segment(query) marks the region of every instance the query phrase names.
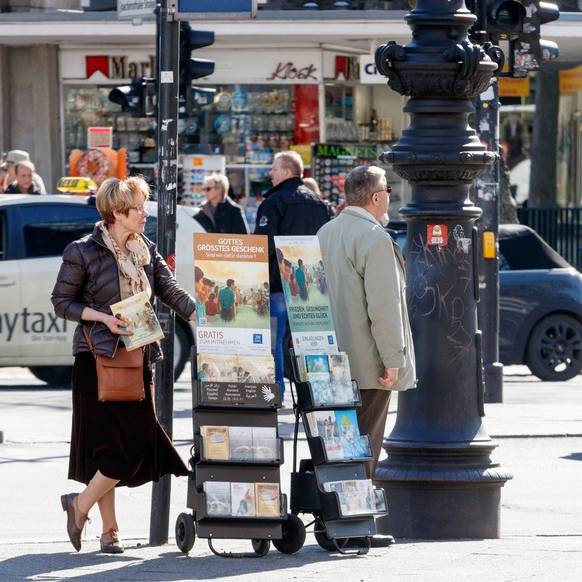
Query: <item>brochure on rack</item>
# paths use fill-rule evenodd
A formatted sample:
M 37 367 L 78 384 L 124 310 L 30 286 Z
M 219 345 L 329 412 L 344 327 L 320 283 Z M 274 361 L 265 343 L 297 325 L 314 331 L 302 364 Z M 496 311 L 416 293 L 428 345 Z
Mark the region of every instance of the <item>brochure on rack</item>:
M 267 236 L 258 235 L 198 234 L 194 234 L 194 256 L 197 335 L 197 349 L 199 353 L 234 354 L 241 355 L 248 354 L 256 355 L 269 354 L 271 350 L 270 327 L 268 252 Z
M 274 236 L 280 275 L 287 308 L 295 353 L 319 352 L 336 353 L 338 348 L 321 252 L 317 236 Z

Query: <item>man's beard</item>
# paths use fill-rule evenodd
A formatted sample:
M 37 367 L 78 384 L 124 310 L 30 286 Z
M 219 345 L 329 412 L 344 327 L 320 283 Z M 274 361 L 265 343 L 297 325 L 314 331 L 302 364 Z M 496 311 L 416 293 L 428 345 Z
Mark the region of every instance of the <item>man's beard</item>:
M 386 212 L 381 216 L 379 220 L 380 224 L 384 227 L 387 227 L 390 221 L 389 214 Z

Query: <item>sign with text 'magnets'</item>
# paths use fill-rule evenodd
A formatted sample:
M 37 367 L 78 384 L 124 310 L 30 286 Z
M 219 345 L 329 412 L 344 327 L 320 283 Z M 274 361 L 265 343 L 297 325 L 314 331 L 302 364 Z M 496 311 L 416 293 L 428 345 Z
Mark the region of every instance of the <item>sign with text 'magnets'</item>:
M 179 18 L 215 20 L 250 18 L 255 18 L 257 11 L 257 0 L 177 0 L 177 10 Z

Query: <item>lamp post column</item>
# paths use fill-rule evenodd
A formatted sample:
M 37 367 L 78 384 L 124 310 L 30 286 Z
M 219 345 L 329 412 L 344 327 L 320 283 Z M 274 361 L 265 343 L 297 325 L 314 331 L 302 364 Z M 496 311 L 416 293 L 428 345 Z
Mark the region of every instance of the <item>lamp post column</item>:
M 462 0 L 419 0 L 406 19 L 412 30 L 412 40 L 404 46 L 389 42 L 378 49 L 375 62 L 393 90 L 410 98 L 404 110 L 410 117 L 410 124 L 391 151 L 381 155 L 397 174 L 411 183 L 411 200 L 401 211 L 408 223 L 407 299 L 415 345 L 418 388 L 400 393 L 396 425 L 384 444 L 389 458 L 378 465 L 374 482 L 387 490 L 390 514 L 379 523 L 380 530 L 398 537 L 431 539 L 469 537 L 492 538 L 499 536 L 500 489 L 511 476 L 489 457 L 495 446 L 484 427 L 484 392 L 480 334 L 477 328 L 478 283 L 475 222 L 482 212 L 469 199 L 469 189 L 474 179 L 496 160 L 496 153 L 487 150 L 468 121 L 474 110 L 472 100 L 488 88 L 490 79 L 504 58 L 499 49 L 487 43 L 481 46 L 469 42 L 468 31 L 475 19 Z

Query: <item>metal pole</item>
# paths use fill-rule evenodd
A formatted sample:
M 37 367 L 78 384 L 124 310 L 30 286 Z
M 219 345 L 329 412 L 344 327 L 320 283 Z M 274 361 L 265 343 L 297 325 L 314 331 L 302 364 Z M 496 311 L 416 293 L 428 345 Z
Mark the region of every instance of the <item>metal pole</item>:
M 384 444 L 389 457 L 376 468 L 375 481 L 387 491 L 390 514 L 379 523 L 380 532 L 404 538 L 494 538 L 499 536 L 500 490 L 511 475 L 489 458 L 495 446 L 484 427 L 483 387 L 480 334 L 477 328 L 477 303 L 479 296 L 474 224 L 482 212 L 468 198 L 471 182 L 496 160 L 497 152 L 489 151 L 467 122 L 474 111 L 472 100 L 486 90 L 503 56 L 499 49 L 490 45 L 479 46 L 470 42 L 467 32 L 476 19 L 461 0 L 417 0 L 415 8 L 405 17 L 414 34 L 404 47 L 391 41 L 377 50 L 376 65 L 392 89 L 410 98 L 405 108 L 411 122 L 391 151 L 381 155 L 411 186 L 411 201 L 401 211 L 408 223 L 407 298 L 416 353 L 418 387 L 399 394 L 396 425 Z
M 179 45 L 179 22 L 174 18 L 175 10 L 170 4 L 172 0 L 162 0 L 157 22 L 158 58 L 157 91 L 158 97 L 157 138 L 158 154 L 158 173 L 157 190 L 158 198 L 157 235 L 158 251 L 172 266 L 174 262 L 176 225 L 178 114 L 178 67 Z M 156 302 L 157 315 L 165 335 L 162 345 L 164 359 L 156 365 L 155 383 L 156 393 L 155 398 L 157 415 L 161 424 L 171 439 L 172 435 L 174 363 L 174 313 L 160 302 Z M 153 483 L 151 507 L 150 536 L 150 545 L 160 545 L 168 542 L 169 515 L 171 484 L 170 475 L 165 475 L 158 483 Z
M 480 298 L 478 306 L 478 322 L 483 335 L 483 356 L 485 391 L 485 402 L 503 402 L 503 366 L 499 361 L 499 275 L 498 246 L 497 242 L 499 226 L 499 158 L 495 163 L 487 168 L 475 182 L 472 191 L 472 199 L 482 210 L 482 214 L 477 223 L 481 245 L 476 250 L 479 254 L 479 276 Z M 490 151 L 499 152 L 499 94 L 497 78 L 493 78 L 490 88 L 474 100 L 476 112 L 476 129 L 480 140 Z M 486 256 L 487 238 L 495 244 L 494 256 L 490 253 Z

